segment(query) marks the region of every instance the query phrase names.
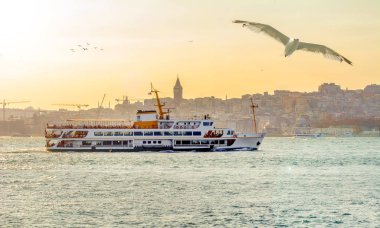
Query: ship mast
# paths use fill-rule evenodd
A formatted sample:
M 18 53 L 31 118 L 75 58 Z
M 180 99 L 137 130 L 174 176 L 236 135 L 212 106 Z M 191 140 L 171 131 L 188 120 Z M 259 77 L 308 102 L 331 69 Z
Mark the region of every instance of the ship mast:
M 253 114 L 253 123 L 254 131 L 257 135 L 257 126 L 255 112 L 255 108 L 258 108 L 258 105 L 254 103 L 253 104 L 253 100 L 254 99 L 250 98 L 251 102 L 251 106 L 250 107 L 252 108 Z
M 168 113 L 166 111 L 165 113 L 162 109 L 163 106 L 165 106 L 165 104 L 161 104 L 158 94 L 159 91 L 155 89 L 154 88 L 151 82 L 151 93 L 154 93 L 155 95 L 157 104 L 155 106 L 159 107 L 158 108 L 159 114 L 159 119 L 164 119 L 164 114 Z

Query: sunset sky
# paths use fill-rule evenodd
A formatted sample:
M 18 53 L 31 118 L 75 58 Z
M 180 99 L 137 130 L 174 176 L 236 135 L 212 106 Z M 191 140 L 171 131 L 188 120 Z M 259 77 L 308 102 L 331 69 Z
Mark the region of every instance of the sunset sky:
M 300 91 L 315 91 L 322 82 L 333 82 L 349 89 L 360 89 L 369 84 L 380 84 L 380 1 L 376 0 L 287 0 L 127 0 L 24 0 L 0 0 L 0 99 L 9 101 L 30 100 L 29 104 L 15 104 L 9 107 L 25 107 L 29 106 L 54 109 L 53 103 L 83 103 L 95 107 L 105 93 L 107 103 L 115 104 L 115 99 L 127 95 L 135 99 L 148 98 L 151 81 L 164 97 L 172 96 L 174 84 L 178 73 L 184 90 L 184 98 L 212 96 L 221 97 L 240 97 L 244 94 L 270 92 L 277 89 Z M 288 36 L 302 41 L 323 44 L 333 49 L 353 62 L 354 66 L 327 59 L 321 55 L 300 51 L 285 59 L 283 53 L 285 47 L 267 36 L 250 31 L 237 24 L 231 23 L 233 19 L 247 20 L 271 25 Z M 89 51 L 80 51 L 78 45 L 89 46 Z

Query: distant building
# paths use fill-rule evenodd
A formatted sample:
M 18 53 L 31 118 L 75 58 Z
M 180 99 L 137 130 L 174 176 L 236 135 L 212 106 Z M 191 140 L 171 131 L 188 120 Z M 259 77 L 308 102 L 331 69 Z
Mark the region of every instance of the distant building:
M 183 89 L 180 82 L 179 78 L 178 76 L 175 84 L 175 85 L 173 89 L 174 97 L 174 103 L 178 105 L 179 104 L 182 102 L 183 98 Z
M 364 89 L 363 93 L 366 95 L 371 95 L 380 94 L 380 85 L 372 84 L 371 85 L 367 85 Z
M 284 96 L 289 96 L 292 92 L 288 90 L 274 90 L 274 95 L 277 96 L 281 96 L 279 97 Z
M 342 90 L 339 85 L 337 85 L 334 83 L 325 83 L 321 85 L 320 85 L 318 89 L 319 93 L 323 95 L 335 95 L 342 92 Z

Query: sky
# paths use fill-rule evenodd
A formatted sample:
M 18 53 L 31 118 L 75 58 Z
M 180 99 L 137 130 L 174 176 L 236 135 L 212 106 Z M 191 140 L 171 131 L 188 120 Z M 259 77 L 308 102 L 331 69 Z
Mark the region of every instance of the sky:
M 126 95 L 135 100 L 149 98 L 150 82 L 159 90 L 162 97 L 172 97 L 174 85 L 178 74 L 184 90 L 184 98 L 206 97 L 211 96 L 223 98 L 241 97 L 242 95 L 267 92 L 271 93 L 275 90 L 316 91 L 323 82 L 333 82 L 345 89 L 361 89 L 370 84 L 380 84 L 380 1 L 375 0 L 223 0 L 78 0 L 0 0 L 0 100 L 17 101 L 27 100 L 31 103 L 11 104 L 13 108 L 30 106 L 57 110 L 56 103 L 85 104 L 95 107 L 106 93 L 105 103 L 115 105 L 115 99 Z M 258 34 L 233 23 L 235 19 L 253 21 L 270 25 L 292 38 L 298 38 L 302 41 L 323 44 L 333 49 L 353 62 L 353 66 L 328 59 L 321 55 L 299 51 L 285 59 L 283 45 L 262 34 Z M 80 50 L 78 44 L 87 47 L 86 51 Z

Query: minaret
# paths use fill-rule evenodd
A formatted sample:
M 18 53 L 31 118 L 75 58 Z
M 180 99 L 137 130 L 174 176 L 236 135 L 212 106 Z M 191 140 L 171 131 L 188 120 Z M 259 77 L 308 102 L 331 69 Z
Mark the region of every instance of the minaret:
M 174 97 L 174 103 L 178 105 L 179 104 L 180 104 L 183 98 L 183 90 L 181 84 L 179 80 L 179 78 L 177 75 L 177 79 L 175 85 L 173 89 Z

